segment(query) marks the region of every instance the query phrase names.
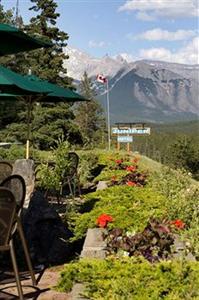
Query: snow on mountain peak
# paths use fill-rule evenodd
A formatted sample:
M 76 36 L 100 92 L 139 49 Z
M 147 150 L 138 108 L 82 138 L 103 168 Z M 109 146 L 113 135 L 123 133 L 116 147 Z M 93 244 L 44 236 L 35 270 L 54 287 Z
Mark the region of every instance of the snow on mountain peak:
M 63 65 L 67 70 L 67 75 L 77 80 L 81 80 L 82 77 L 84 72 L 86 71 L 89 77 L 94 76 L 101 73 L 105 76 L 112 77 L 122 68 L 126 68 L 128 64 L 125 54 L 124 53 L 115 57 L 111 57 L 107 55 L 101 58 L 97 58 L 93 57 L 86 53 L 74 48 L 69 47 L 64 47 L 64 51 L 68 56 L 69 54 L 69 59 L 64 60 Z
M 191 78 L 198 81 L 198 71 L 199 65 L 192 65 L 194 66 L 171 63 L 150 60 L 144 60 L 133 62 L 133 58 L 132 55 L 126 53 L 122 53 L 116 56 L 111 57 L 108 54 L 101 58 L 92 57 L 92 56 L 78 49 L 67 46 L 64 49 L 64 51 L 70 58 L 63 61 L 63 65 L 67 70 L 67 74 L 71 77 L 76 80 L 81 80 L 85 71 L 86 71 L 89 77 L 95 77 L 99 74 L 102 74 L 106 77 L 112 78 L 119 72 L 120 77 L 127 73 L 129 71 L 133 69 L 137 69 L 138 67 L 145 71 L 147 77 L 149 70 L 149 66 L 155 69 L 163 69 L 171 70 L 176 73 L 186 77 Z

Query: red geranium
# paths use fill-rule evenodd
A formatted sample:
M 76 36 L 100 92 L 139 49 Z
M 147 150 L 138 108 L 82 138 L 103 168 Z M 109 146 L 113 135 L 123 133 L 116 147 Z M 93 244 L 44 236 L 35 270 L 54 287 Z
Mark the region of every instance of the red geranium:
M 175 226 L 175 227 L 179 229 L 183 229 L 185 227 L 185 223 L 181 220 L 179 219 L 175 219 L 177 220 L 171 221 L 171 224 Z
M 132 181 L 128 181 L 127 180 L 126 185 L 131 186 L 135 186 L 138 185 L 134 182 Z
M 126 169 L 126 171 L 132 172 L 136 170 L 138 168 L 136 166 L 130 165 L 132 166 L 127 166 Z
M 122 159 L 118 159 L 116 160 L 115 161 L 116 164 L 120 164 L 124 161 Z
M 96 222 L 99 227 L 103 228 L 107 227 L 108 222 L 112 222 L 113 220 L 113 219 L 110 215 L 104 214 L 101 215 L 97 218 Z
M 116 176 L 112 176 L 111 179 L 112 181 L 116 181 L 117 179 L 117 177 Z
M 139 160 L 140 159 L 136 157 L 131 161 L 136 164 Z

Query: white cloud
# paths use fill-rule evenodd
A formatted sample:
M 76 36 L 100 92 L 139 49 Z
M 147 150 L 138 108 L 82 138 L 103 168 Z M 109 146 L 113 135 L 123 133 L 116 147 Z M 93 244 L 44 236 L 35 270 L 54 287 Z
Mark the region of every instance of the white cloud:
M 139 55 L 141 59 L 152 59 L 157 60 L 170 61 L 171 59 L 171 51 L 164 48 L 151 48 L 149 49 L 141 49 L 139 53 Z
M 156 18 L 155 17 L 151 15 L 146 13 L 147 12 L 139 11 L 137 14 L 137 19 L 144 21 L 154 21 Z
M 195 31 L 191 30 L 178 30 L 173 32 L 165 30 L 163 30 L 160 28 L 155 28 L 151 30 L 149 30 L 135 37 L 137 39 L 143 39 L 151 41 L 163 40 L 168 41 L 172 41 L 185 40 L 190 38 L 196 35 Z
M 105 46 L 105 42 L 103 41 L 98 42 L 91 40 L 90 40 L 88 44 L 90 48 L 101 48 Z
M 138 17 L 143 19 L 143 16 L 145 16 L 145 20 L 159 16 L 172 17 L 192 17 L 197 16 L 199 15 L 198 0 L 129 0 L 124 3 L 124 5 L 120 6 L 118 10 L 121 11 L 134 11 L 138 12 L 137 18 Z M 140 14 L 140 13 L 144 13 L 145 14 Z
M 159 60 L 178 63 L 191 64 L 199 64 L 199 37 L 195 37 L 192 41 L 182 48 L 177 51 L 172 51 L 168 49 L 164 48 L 159 48 L 141 49 L 139 53 L 139 58 L 142 59 L 146 59 Z

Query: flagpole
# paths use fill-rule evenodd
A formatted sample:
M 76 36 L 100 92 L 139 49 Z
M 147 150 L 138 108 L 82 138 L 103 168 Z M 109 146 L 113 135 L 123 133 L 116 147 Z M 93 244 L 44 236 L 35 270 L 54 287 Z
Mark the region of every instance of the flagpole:
M 108 135 L 108 149 L 110 152 L 111 144 L 111 139 L 110 124 L 110 111 L 109 96 L 109 89 L 108 78 L 106 82 L 107 84 L 107 119 Z

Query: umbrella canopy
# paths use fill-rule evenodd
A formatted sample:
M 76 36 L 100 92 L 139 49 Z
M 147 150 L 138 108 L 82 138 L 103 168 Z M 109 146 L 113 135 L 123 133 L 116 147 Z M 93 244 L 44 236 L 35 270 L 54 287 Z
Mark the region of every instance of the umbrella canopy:
M 45 80 L 42 80 L 38 77 L 34 75 L 25 75 L 24 77 L 27 79 L 36 86 L 38 86 L 38 90 L 41 87 L 46 88 L 44 89 L 52 91 L 45 95 L 38 101 L 43 102 L 56 102 L 65 101 L 69 102 L 84 101 L 89 101 L 77 93 L 67 88 L 60 87 L 59 85 L 55 84 L 53 84 Z
M 11 54 L 13 54 L 24 51 L 28 51 L 39 48 L 44 47 L 49 47 L 53 45 L 50 43 L 44 42 L 38 39 L 33 38 L 26 34 L 22 31 L 15 27 L 5 24 L 0 23 L 0 39 L 1 43 L 0 50 L 0 56 Z
M 69 102 L 84 101 L 88 100 L 77 93 L 69 89 L 61 87 L 55 84 L 49 83 L 48 81 L 42 80 L 40 78 L 33 75 L 29 75 L 23 76 L 9 70 L 12 76 L 9 77 L 10 80 L 13 79 L 12 83 L 14 84 L 14 89 L 16 89 L 17 93 L 11 93 L 13 92 L 5 93 L 0 93 L 0 100 L 7 101 L 7 100 L 12 101 L 12 100 L 16 101 L 18 99 L 23 99 L 27 104 L 27 121 L 28 129 L 27 133 L 26 154 L 26 158 L 29 159 L 29 151 L 30 129 L 30 124 L 32 104 L 34 102 L 60 102 L 64 101 Z M 1 88 L 8 91 L 8 88 L 5 88 L 6 84 L 2 81 L 1 85 L 1 74 L 4 72 L 1 72 L 1 66 L 0 69 L 0 91 Z M 20 76 L 18 81 L 18 79 L 14 82 L 13 73 Z M 30 87 L 28 83 L 30 84 L 32 89 L 34 89 L 34 93 L 31 93 Z M 24 90 L 26 86 L 28 90 Z
M 0 66 L 0 93 L 7 93 L 11 94 L 12 93 L 15 95 L 26 95 L 43 94 L 47 93 L 51 91 L 50 89 L 45 87 L 46 86 L 39 85 L 34 84 L 34 82 L 29 80 L 25 77 L 24 76 L 10 70 L 10 69 Z

